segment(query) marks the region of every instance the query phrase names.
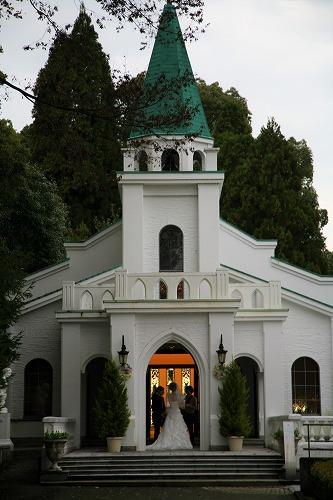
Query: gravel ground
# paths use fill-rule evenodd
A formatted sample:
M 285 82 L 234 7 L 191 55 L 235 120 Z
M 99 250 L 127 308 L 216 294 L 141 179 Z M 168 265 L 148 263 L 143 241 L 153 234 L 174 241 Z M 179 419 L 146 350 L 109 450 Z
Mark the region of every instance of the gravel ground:
M 134 487 L 130 488 L 122 487 L 90 487 L 56 486 L 42 486 L 38 484 L 38 466 L 39 450 L 16 450 L 13 463 L 4 471 L 0 475 L 0 500 L 118 500 L 130 498 L 134 500 L 192 500 L 196 499 L 209 500 L 296 500 L 290 488 L 237 488 L 215 487 L 188 487 L 184 488 L 174 487 Z

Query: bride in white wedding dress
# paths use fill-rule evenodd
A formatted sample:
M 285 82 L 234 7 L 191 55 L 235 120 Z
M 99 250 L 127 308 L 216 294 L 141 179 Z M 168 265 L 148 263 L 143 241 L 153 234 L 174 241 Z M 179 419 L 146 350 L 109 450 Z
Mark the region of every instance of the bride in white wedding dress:
M 147 446 L 147 450 L 184 450 L 193 449 L 190 439 L 188 430 L 181 413 L 180 410 L 184 408 L 184 400 L 178 390 L 177 383 L 171 382 L 168 387 L 169 391 L 168 398 L 169 407 L 167 409 L 167 414 L 162 431 L 160 433 L 157 440 L 151 445 Z

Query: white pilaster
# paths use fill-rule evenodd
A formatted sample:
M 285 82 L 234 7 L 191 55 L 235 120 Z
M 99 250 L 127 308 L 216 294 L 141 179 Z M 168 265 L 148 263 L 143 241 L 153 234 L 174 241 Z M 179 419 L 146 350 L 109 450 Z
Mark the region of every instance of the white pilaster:
M 63 417 L 75 418 L 74 447 L 80 448 L 81 432 L 80 418 L 81 414 L 81 373 L 80 350 L 80 338 L 81 336 L 79 323 L 63 323 L 61 330 L 61 413 Z
M 132 184 L 130 185 L 123 186 L 122 193 L 122 202 L 123 212 L 122 216 L 123 238 L 123 268 L 129 271 L 138 273 L 143 272 L 143 196 L 143 185 Z
M 124 335 L 124 342 L 129 353 L 128 359 L 128 363 L 132 368 L 132 377 L 127 381 L 128 401 L 128 405 L 131 412 L 131 421 L 124 440 L 123 441 L 123 446 L 130 447 L 137 446 L 137 433 L 141 432 L 145 433 L 145 422 L 138 430 L 135 418 L 138 394 L 140 394 L 140 387 L 143 383 L 145 393 L 145 381 L 137 380 L 135 362 L 135 314 L 111 314 L 110 318 L 111 348 L 112 357 L 118 364 L 118 351 L 120 351 L 122 344 L 122 335 Z
M 199 259 L 199 272 L 214 272 L 220 266 L 219 259 L 219 195 L 220 193 L 218 184 L 198 184 L 198 237 Z
M 218 363 L 218 359 L 216 351 L 219 347 L 221 334 L 223 335 L 223 340 L 224 348 L 228 351 L 227 356 L 226 363 L 228 363 L 232 360 L 234 353 L 234 313 L 209 313 L 209 368 L 210 372 L 209 376 L 210 384 L 210 445 L 211 449 L 217 448 L 223 446 L 224 441 L 219 431 L 219 423 L 218 419 L 219 409 L 219 394 L 218 389 L 220 382 L 213 376 L 213 368 Z
M 284 377 L 283 334 L 281 321 L 265 321 L 263 324 L 264 348 L 264 388 L 265 410 L 265 434 L 266 446 L 271 438 L 268 434 L 267 430 L 269 429 L 267 422 L 268 418 L 273 416 L 282 415 L 286 412 L 284 400 Z

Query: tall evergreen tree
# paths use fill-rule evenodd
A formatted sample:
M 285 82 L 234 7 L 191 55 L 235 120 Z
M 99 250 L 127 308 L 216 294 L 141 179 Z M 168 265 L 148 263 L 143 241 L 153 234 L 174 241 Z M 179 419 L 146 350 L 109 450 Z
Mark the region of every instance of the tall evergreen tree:
M 227 220 L 257 238 L 276 238 L 278 242 L 276 256 L 313 271 L 321 273 L 332 273 L 332 256 L 326 249 L 322 229 L 327 223 L 327 211 L 319 208 L 317 195 L 312 183 L 313 179 L 313 160 L 311 151 L 304 140 L 298 142 L 293 138 L 286 140 L 275 120 L 269 120 L 257 138 L 253 138 L 251 128 L 251 113 L 248 108 L 246 100 L 233 88 L 224 92 L 217 82 L 209 85 L 199 79 L 199 86 L 209 125 L 215 140 L 215 145 L 220 148 L 218 159 L 218 166 L 225 171 L 225 180 L 221 200 L 221 215 Z
M 25 273 L 29 273 L 51 264 L 56 263 L 64 258 L 63 240 L 68 230 L 66 207 L 57 193 L 56 185 L 47 179 L 37 168 L 26 161 L 27 153 L 20 140 L 20 135 L 16 133 L 9 121 L 0 119 L 0 233 L 3 249 L 9 253 L 16 262 L 15 266 Z
M 7 331 L 18 319 L 22 306 L 30 294 L 24 280 L 26 274 L 63 259 L 64 255 L 63 241 L 67 228 L 67 210 L 57 193 L 55 185 L 49 181 L 45 177 L 38 169 L 27 162 L 27 151 L 21 143 L 20 135 L 16 133 L 9 121 L 0 120 L 0 273 L 0 389 L 3 383 L 2 371 L 18 358 L 18 350 L 20 343 L 20 334 L 12 335 Z
M 114 206 L 119 204 L 115 173 L 120 166 L 120 152 L 117 139 L 117 122 L 115 114 L 115 94 L 107 56 L 103 52 L 90 18 L 82 7 L 70 35 L 59 31 L 50 50 L 48 61 L 43 69 L 39 72 L 34 91 L 38 98 L 33 109 L 34 120 L 29 132 L 31 139 L 32 158 L 40 165 L 48 178 L 56 181 L 61 195 L 68 206 L 73 230 L 84 223 L 92 233 L 96 228 L 96 220 L 110 218 L 114 212 Z
M 278 243 L 275 255 L 292 263 L 316 272 L 325 273 L 329 270 L 325 253 L 325 240 L 322 233 L 322 229 L 327 222 L 327 212 L 319 208 L 317 196 L 312 184 L 313 165 L 311 152 L 304 141 L 297 142 L 292 138 L 288 140 L 284 137 L 277 123 L 271 118 L 266 127 L 262 128 L 258 137 L 254 140 L 247 157 L 235 167 L 230 176 L 237 187 L 239 199 L 237 203 L 229 197 L 222 198 L 222 215 L 228 220 L 255 237 L 261 239 L 277 238 Z

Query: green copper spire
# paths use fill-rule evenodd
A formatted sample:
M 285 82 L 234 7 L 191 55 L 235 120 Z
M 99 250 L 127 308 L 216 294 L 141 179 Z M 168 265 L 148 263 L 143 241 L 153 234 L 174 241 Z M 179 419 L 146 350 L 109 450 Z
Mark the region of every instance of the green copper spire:
M 152 135 L 172 135 L 177 136 L 192 135 L 212 139 L 203 108 L 198 88 L 196 84 L 179 23 L 175 8 L 168 0 L 161 17 L 159 27 L 144 84 L 143 93 L 144 108 L 141 112 L 141 118 L 146 124 L 145 128 L 135 127 L 130 136 L 131 139 Z M 187 119 L 173 120 L 178 123 L 165 123 L 168 118 L 175 117 L 180 114 L 186 116 L 187 111 Z M 184 108 L 185 114 L 181 113 Z M 155 99 L 152 94 L 156 95 Z

